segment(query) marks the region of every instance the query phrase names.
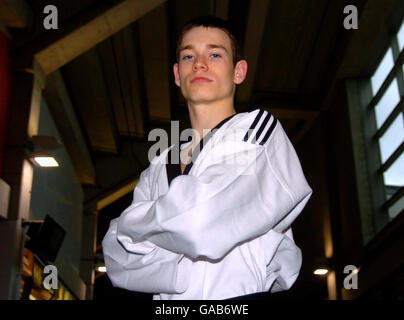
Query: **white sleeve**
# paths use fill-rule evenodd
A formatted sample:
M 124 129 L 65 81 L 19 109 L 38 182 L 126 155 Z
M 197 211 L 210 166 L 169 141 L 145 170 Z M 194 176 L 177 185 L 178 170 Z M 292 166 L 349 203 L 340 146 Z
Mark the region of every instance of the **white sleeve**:
M 294 243 L 291 226 L 285 233 L 279 233 L 273 230 L 269 232 L 262 237 L 262 241 L 268 244 L 268 248 L 272 248 L 271 252 L 266 252 L 269 257 L 266 261 L 266 266 L 267 276 L 265 290 L 273 293 L 290 289 L 298 277 L 302 263 L 302 254 L 300 248 Z M 276 244 L 276 248 L 272 247 Z
M 135 291 L 153 293 L 181 293 L 185 291 L 189 285 L 191 261 L 182 255 L 158 247 L 149 241 L 146 240 L 133 243 L 125 248 L 119 242 L 117 238 L 117 228 L 120 217 L 111 221 L 109 229 L 102 242 L 103 253 L 108 275 L 113 285 L 119 287 Z M 147 169 L 142 174 L 140 179 L 134 191 L 134 197 L 132 205 L 124 211 L 131 211 L 135 203 L 143 202 L 147 197 Z
M 285 231 L 305 206 L 312 192 L 303 174 L 298 158 L 292 145 L 278 122 L 270 138 L 264 146 L 244 142 L 243 148 L 252 147 L 257 148 L 257 156 L 245 167 L 245 172 L 240 172 L 240 167 L 231 163 L 228 159 L 241 157 L 243 153 L 236 151 L 223 157 L 224 161 L 213 163 L 197 176 L 191 174 L 178 176 L 172 181 L 168 192 L 154 201 L 139 202 L 121 216 L 118 227 L 118 239 L 127 248 L 141 240 L 147 239 L 160 247 L 195 258 L 203 256 L 212 259 L 220 259 L 239 243 L 267 233 L 272 228 L 280 232 Z M 225 146 L 219 143 L 209 152 L 220 153 Z

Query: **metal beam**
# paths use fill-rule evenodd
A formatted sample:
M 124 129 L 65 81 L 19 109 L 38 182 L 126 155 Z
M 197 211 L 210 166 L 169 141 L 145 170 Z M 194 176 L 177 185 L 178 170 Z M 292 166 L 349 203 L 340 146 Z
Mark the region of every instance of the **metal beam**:
M 26 158 L 27 149 L 26 151 L 27 138 L 38 134 L 38 129 L 42 90 L 45 82 L 45 77 L 39 65 L 31 57 L 23 65 L 15 64 L 13 70 L 13 82 L 7 138 L 4 156 L 4 161 L 3 178 L 11 186 L 8 218 L 14 220 L 29 217 L 29 207 L 30 203 L 33 173 L 33 169 L 30 163 Z
M 136 136 L 140 137 L 144 137 L 144 125 L 143 121 L 144 117 L 143 110 L 147 109 L 144 103 L 145 99 L 145 94 L 142 89 L 142 81 L 144 81 L 141 70 L 138 66 L 142 64 L 139 53 L 136 49 L 135 44 L 136 39 L 133 32 L 132 28 L 127 28 L 122 31 L 122 36 L 123 42 L 125 46 L 126 51 L 126 55 L 127 71 L 129 74 L 129 84 L 131 89 L 132 103 L 132 109 L 136 130 Z
M 14 28 L 25 28 L 30 26 L 32 19 L 32 13 L 29 7 L 24 0 L 0 0 L 0 21 L 5 27 Z
M 135 49 L 134 37 L 132 28 L 126 28 L 118 35 L 114 36 L 113 40 L 114 50 L 116 51 L 118 72 L 121 78 L 120 83 L 121 83 L 124 99 L 123 109 L 124 107 L 127 120 L 126 120 L 129 125 L 127 135 L 130 136 L 144 137 L 144 132 L 143 117 L 142 110 L 144 109 L 142 95 L 144 94 L 141 89 L 141 76 L 138 65 L 139 56 Z
M 364 59 L 365 56 L 369 56 L 373 59 L 378 59 L 373 55 L 377 52 L 373 48 L 376 40 L 389 41 L 390 34 L 386 22 L 392 10 L 399 0 L 387 0 L 383 1 L 373 0 L 367 0 L 361 13 L 360 13 L 358 29 L 352 32 L 352 36 L 349 40 L 349 44 L 337 71 L 336 77 L 338 80 L 346 78 L 350 78 L 357 77 L 363 71 L 365 63 L 367 63 L 368 59 Z M 381 39 L 380 34 L 385 33 L 384 39 Z M 379 39 L 374 36 L 379 34 Z
M 97 201 L 96 206 L 98 211 L 102 209 L 108 205 L 116 201 L 127 194 L 133 191 L 137 184 L 139 180 L 138 178 L 137 178 L 133 180 L 125 183 L 115 190 L 110 191 L 110 192 Z
M 219 1 L 215 1 L 215 15 L 220 18 L 226 20 L 228 20 L 229 4 L 230 0 L 223 0 Z
M 277 118 L 281 120 L 302 120 L 300 125 L 293 129 L 293 133 L 290 137 L 294 145 L 297 145 L 308 131 L 309 131 L 316 121 L 319 115 L 319 111 L 309 110 L 294 109 L 278 108 L 264 108 Z
M 315 116 L 308 120 L 304 122 L 303 126 L 299 129 L 297 133 L 294 135 L 293 140 L 294 145 L 296 145 L 302 140 L 305 135 L 313 126 L 317 120 L 319 115 L 319 113 L 318 112 Z
M 143 60 L 143 67 L 145 80 L 145 84 L 148 106 L 150 120 L 154 120 L 169 121 L 171 116 L 170 111 L 170 89 L 169 82 L 171 78 L 169 71 L 171 69 L 169 65 L 168 36 L 166 29 L 167 11 L 165 7 L 161 6 L 147 17 L 139 20 L 139 36 L 142 44 L 141 49 L 141 53 Z
M 104 41 L 97 46 L 98 55 L 99 55 L 106 87 L 110 97 L 111 104 L 119 135 L 129 135 L 130 129 L 129 131 L 127 121 L 124 110 L 125 99 L 124 86 L 128 81 L 124 81 L 121 86 L 121 77 L 118 62 L 122 61 L 119 56 L 114 44 L 115 40 L 113 40 L 121 34 L 117 32 L 117 34 Z
M 116 201 L 122 197 L 133 191 L 139 180 L 140 172 L 144 169 L 142 169 L 137 173 L 128 178 L 122 180 L 113 185 L 106 188 L 100 193 L 96 194 L 92 197 L 86 201 L 85 200 L 84 206 L 86 210 L 92 210 L 98 212 L 110 204 Z
M 74 111 L 71 100 L 63 79 L 59 71 L 56 71 L 47 77 L 47 82 L 44 91 L 44 95 L 48 103 L 48 106 L 56 124 L 72 162 L 79 180 L 83 184 L 95 184 L 95 170 L 88 150 Z
M 118 134 L 109 96 L 107 91 L 101 62 L 97 50 L 93 48 L 70 63 L 62 70 L 66 78 L 66 83 L 69 90 L 74 98 L 74 106 L 86 126 L 82 130 L 86 132 L 93 151 L 112 153 L 118 153 Z M 81 72 L 86 69 L 88 72 Z
M 35 56 L 45 73 L 49 74 L 58 69 L 72 60 L 95 46 L 115 33 L 119 31 L 166 1 L 164 0 L 125 0 L 90 21 L 79 27 L 55 42 L 38 52 Z
M 302 139 L 305 135 L 312 127 L 318 118 L 320 113 L 319 111 L 313 110 L 292 109 L 284 108 L 271 108 L 261 107 L 271 113 L 275 117 L 280 120 L 284 120 L 283 125 L 284 128 L 293 144 L 293 145 L 297 145 Z M 289 122 L 292 122 L 292 127 L 290 126 Z
M 335 73 L 325 91 L 325 95 L 322 104 L 322 109 L 326 110 L 333 105 L 333 100 L 336 94 L 336 86 L 338 81 L 342 79 L 353 78 L 360 76 L 370 75 L 368 68 L 365 63 L 370 60 L 375 60 L 368 65 L 374 65 L 374 61 L 378 61 L 378 56 L 374 54 L 373 48 L 378 47 L 382 47 L 383 42 L 388 41 L 390 36 L 386 28 L 386 23 L 388 15 L 394 7 L 401 2 L 398 0 L 387 0 L 382 2 L 375 0 L 366 0 L 362 6 L 358 8 L 359 14 L 359 28 L 353 32 L 351 29 L 346 49 L 340 59 L 340 63 L 336 68 Z M 375 37 L 375 34 L 380 34 L 384 37 Z M 367 55 L 367 59 L 362 58 Z
M 297 109 L 275 108 L 264 108 L 277 118 L 280 119 L 304 120 L 311 120 L 317 117 L 317 116 L 319 112 L 318 111 L 306 110 Z

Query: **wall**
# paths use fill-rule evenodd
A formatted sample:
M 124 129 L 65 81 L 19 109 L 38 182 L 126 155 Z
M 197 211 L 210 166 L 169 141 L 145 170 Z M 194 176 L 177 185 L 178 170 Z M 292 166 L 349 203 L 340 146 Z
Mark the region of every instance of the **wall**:
M 0 30 L 0 177 L 2 173 L 3 161 L 4 147 L 6 139 L 7 126 L 7 122 L 9 111 L 10 96 L 11 84 L 11 80 L 10 61 L 8 55 L 8 40 L 6 35 Z
M 77 178 L 70 159 L 64 147 L 63 146 L 51 152 L 60 164 L 58 168 L 45 168 L 35 167 L 33 180 L 30 219 L 42 219 L 48 214 L 65 229 L 66 233 L 63 243 L 57 257 L 55 264 L 58 268 L 59 274 L 66 285 L 70 289 L 77 295 L 81 295 L 84 284 L 79 276 L 83 206 L 83 191 L 80 183 Z M 49 112 L 45 99 L 42 99 L 40 112 L 39 129 L 38 134 L 54 136 L 61 142 L 61 139 L 53 120 Z
M 334 258 L 334 254 L 332 236 L 330 228 L 329 187 L 326 158 L 326 147 L 327 143 L 324 132 L 324 121 L 320 114 L 312 127 L 295 147 L 298 155 L 306 178 L 313 191 L 313 193 L 308 203 L 300 215 L 293 224 L 295 241 L 302 251 L 303 257 L 303 263 L 300 275 L 296 285 L 300 287 L 301 296 L 310 299 L 328 299 L 328 294 L 326 277 L 320 277 L 313 274 L 314 270 L 322 266 L 323 263 L 330 259 Z
M 399 216 L 385 227 L 365 244 L 363 234 L 366 230 L 362 224 L 359 200 L 359 192 L 367 186 L 363 183 L 358 183 L 353 150 L 359 147 L 353 141 L 352 136 L 346 89 L 341 83 L 336 90 L 329 109 L 325 112 L 327 148 L 327 159 L 330 201 L 330 212 L 335 255 L 335 266 L 337 273 L 337 286 L 340 299 L 390 299 L 394 300 L 401 299 L 404 295 L 403 285 L 404 271 L 404 216 Z M 346 275 L 342 271 L 344 266 L 350 264 L 360 268 L 358 275 L 358 289 L 345 290 L 342 284 Z

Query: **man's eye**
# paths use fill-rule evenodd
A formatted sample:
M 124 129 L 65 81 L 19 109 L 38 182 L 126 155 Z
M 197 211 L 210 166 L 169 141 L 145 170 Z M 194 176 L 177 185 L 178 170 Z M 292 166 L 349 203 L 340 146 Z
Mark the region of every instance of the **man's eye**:
M 194 56 L 190 55 L 186 55 L 181 59 L 184 60 L 188 60 L 192 58 Z
M 219 54 L 214 53 L 210 55 L 212 56 L 211 57 L 215 58 L 219 58 L 222 56 Z

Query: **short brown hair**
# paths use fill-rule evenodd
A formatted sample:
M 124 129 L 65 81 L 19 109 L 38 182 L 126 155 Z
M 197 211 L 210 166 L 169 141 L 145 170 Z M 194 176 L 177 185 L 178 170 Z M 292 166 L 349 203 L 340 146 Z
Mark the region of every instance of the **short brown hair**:
M 208 29 L 208 27 L 221 29 L 223 31 L 228 35 L 231 41 L 232 52 L 233 58 L 233 63 L 235 66 L 237 62 L 242 59 L 241 52 L 237 39 L 233 31 L 228 22 L 220 18 L 213 16 L 201 16 L 191 20 L 187 23 L 186 23 L 181 32 L 177 41 L 176 54 L 177 61 L 179 61 L 179 52 L 182 40 L 185 34 L 192 29 L 196 27 L 202 26 Z

